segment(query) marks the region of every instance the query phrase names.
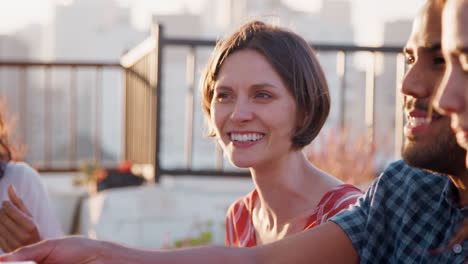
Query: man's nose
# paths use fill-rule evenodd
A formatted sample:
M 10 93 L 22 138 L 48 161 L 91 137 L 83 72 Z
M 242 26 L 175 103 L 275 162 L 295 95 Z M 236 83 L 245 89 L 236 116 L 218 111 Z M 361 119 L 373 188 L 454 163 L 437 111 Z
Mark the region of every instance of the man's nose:
M 437 83 L 433 83 L 434 78 L 431 78 L 427 72 L 423 71 L 422 67 L 425 67 L 420 63 L 415 63 L 408 71 L 405 76 L 401 87 L 401 91 L 403 94 L 417 98 L 427 98 L 431 96 Z

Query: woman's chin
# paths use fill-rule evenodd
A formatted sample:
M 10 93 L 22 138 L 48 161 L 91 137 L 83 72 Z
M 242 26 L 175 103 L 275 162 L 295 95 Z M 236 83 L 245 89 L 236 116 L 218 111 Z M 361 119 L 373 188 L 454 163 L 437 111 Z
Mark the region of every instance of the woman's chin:
M 253 167 L 254 163 L 252 160 L 244 160 L 246 159 L 241 160 L 235 159 L 236 160 L 232 159 L 230 160 L 232 165 L 237 168 L 243 168 L 247 169 Z

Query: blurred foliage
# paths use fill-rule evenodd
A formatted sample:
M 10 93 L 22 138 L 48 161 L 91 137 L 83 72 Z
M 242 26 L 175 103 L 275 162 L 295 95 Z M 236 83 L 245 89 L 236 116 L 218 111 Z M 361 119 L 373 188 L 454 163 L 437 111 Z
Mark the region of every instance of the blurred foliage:
M 79 186 L 83 186 L 87 187 L 89 194 L 93 194 L 97 192 L 97 183 L 105 179 L 108 175 L 107 171 L 103 168 L 100 165 L 97 161 L 93 160 L 86 160 L 81 162 L 80 173 L 75 175 L 73 179 L 73 185 Z
M 194 236 L 190 235 L 182 239 L 174 241 L 171 245 L 167 245 L 163 248 L 169 249 L 172 248 L 176 248 L 191 247 L 205 245 L 213 243 L 213 227 L 214 225 L 212 221 L 209 220 L 204 222 L 195 222 L 193 226 L 194 228 L 192 231 L 196 232 Z
M 311 145 L 307 146 L 304 150 L 308 158 L 314 165 L 344 182 L 362 187 L 366 187 L 371 181 L 377 177 L 379 172 L 386 164 L 390 157 L 389 144 L 385 144 L 389 136 L 381 136 L 377 138 L 372 143 L 368 134 L 364 133 L 353 136 L 349 129 L 324 128 Z

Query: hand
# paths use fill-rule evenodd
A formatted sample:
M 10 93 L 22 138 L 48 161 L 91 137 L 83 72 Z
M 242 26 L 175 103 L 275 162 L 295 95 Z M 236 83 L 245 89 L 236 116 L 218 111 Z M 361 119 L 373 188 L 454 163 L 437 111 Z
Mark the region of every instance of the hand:
M 10 252 L 22 246 L 36 243 L 41 240 L 37 227 L 31 214 L 21 199 L 17 195 L 13 185 L 8 185 L 8 194 L 10 201 L 4 201 L 0 210 L 0 246 L 4 252 Z
M 98 254 L 103 252 L 100 241 L 88 239 L 83 237 L 74 236 L 53 240 L 45 240 L 34 245 L 21 248 L 10 254 L 0 256 L 0 262 L 7 261 L 34 261 L 40 264 L 68 264 L 72 263 L 89 264 L 101 264 L 107 262 L 102 259 L 104 255 Z M 110 260 L 106 263 L 115 263 Z

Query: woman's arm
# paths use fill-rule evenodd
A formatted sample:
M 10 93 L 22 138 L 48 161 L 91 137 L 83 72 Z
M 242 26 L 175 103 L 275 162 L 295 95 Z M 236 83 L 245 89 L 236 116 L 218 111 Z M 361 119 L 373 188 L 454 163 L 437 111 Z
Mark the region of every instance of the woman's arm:
M 265 263 L 284 264 L 288 263 L 300 264 L 323 263 L 333 264 L 334 263 L 359 263 L 359 256 L 347 234 L 334 222 L 328 222 L 326 223 L 295 235 L 287 237 L 277 242 L 259 247 L 255 257 L 261 261 L 258 263 Z
M 251 264 L 259 263 L 255 256 L 255 249 L 251 248 L 244 248 L 217 246 L 207 247 L 190 248 L 175 250 L 146 250 L 128 247 L 111 242 L 90 239 L 83 237 L 74 236 L 60 239 L 43 241 L 35 245 L 22 248 L 12 254 L 4 255 L 0 256 L 0 261 L 25 261 L 32 260 L 40 264 L 64 264 L 75 263 L 98 264 L 108 263 L 111 264 L 126 264 L 130 263 L 141 264 L 173 263 L 175 264 L 192 263 L 213 263 L 232 264 L 236 263 Z
M 318 227 L 298 234 L 277 242 L 260 247 L 248 248 L 240 248 L 219 246 L 160 251 L 143 250 L 134 248 L 125 247 L 114 243 L 88 239 L 81 237 L 70 237 L 62 239 L 46 241 L 32 246 L 21 249 L 13 254 L 0 256 L 0 261 L 16 261 L 33 260 L 41 264 L 59 264 L 78 263 L 97 264 L 107 263 L 118 264 L 123 263 L 155 264 L 159 263 L 170 264 L 220 264 L 261 264 L 265 263 L 280 264 L 293 263 L 297 264 L 324 263 L 358 263 L 358 256 L 346 234 L 335 223 L 329 222 Z

